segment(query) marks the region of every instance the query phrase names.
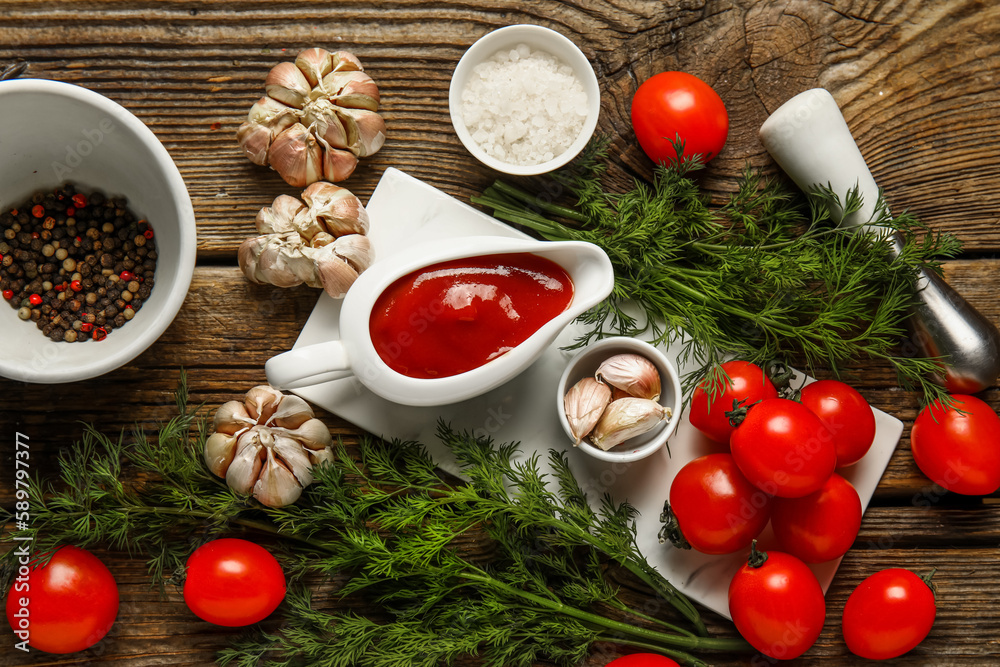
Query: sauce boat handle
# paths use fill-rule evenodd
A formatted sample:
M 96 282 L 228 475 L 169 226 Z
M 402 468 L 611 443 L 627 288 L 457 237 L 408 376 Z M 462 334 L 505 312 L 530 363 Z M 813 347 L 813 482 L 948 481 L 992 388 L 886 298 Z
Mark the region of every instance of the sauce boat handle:
M 269 359 L 265 364 L 265 372 L 269 384 L 276 389 L 294 389 L 318 384 L 350 376 L 354 374 L 342 341 L 327 341 L 317 344 L 298 347 Z

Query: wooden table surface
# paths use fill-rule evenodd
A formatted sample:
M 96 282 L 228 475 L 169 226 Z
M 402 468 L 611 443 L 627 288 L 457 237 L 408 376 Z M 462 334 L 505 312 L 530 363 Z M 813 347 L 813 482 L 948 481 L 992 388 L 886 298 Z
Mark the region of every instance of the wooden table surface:
M 273 172 L 247 162 L 235 141 L 235 131 L 262 90 L 268 68 L 311 46 L 355 51 L 379 85 L 389 141 L 344 184 L 366 202 L 386 167 L 397 167 L 464 201 L 481 191 L 496 175 L 475 161 L 459 143 L 448 118 L 447 97 L 450 74 L 465 49 L 481 35 L 508 24 L 535 23 L 553 28 L 575 40 L 595 66 L 603 93 L 599 130 L 614 138 L 609 170 L 614 184 L 650 176 L 651 164 L 638 148 L 629 124 L 629 101 L 639 82 L 662 70 L 685 70 L 709 82 L 725 100 L 732 121 L 728 143 L 701 181 L 714 194 L 728 191 L 745 163 L 777 173 L 756 134 L 768 114 L 797 92 L 821 85 L 832 92 L 892 207 L 909 209 L 935 229 L 954 233 L 965 242 L 964 255 L 945 266 L 948 281 L 993 321 L 999 320 L 1000 232 L 1000 5 L 969 0 L 826 1 L 582 0 L 569 1 L 309 2 L 301 0 L 206 2 L 0 0 L 0 64 L 24 58 L 29 76 L 77 83 L 121 103 L 147 124 L 168 149 L 187 183 L 198 222 L 198 261 L 191 290 L 178 317 L 161 339 L 135 361 L 92 382 L 52 386 L 0 380 L 0 503 L 11 506 L 15 431 L 30 436 L 34 471 L 53 470 L 55 455 L 78 439 L 84 421 L 113 433 L 137 421 L 148 426 L 170 416 L 180 368 L 186 368 L 194 401 L 215 406 L 264 381 L 264 360 L 290 348 L 318 297 L 316 290 L 249 285 L 236 266 L 236 247 L 253 232 L 254 215 L 280 193 L 298 194 Z M 818 644 L 795 664 L 863 664 L 848 652 L 840 636 L 839 619 L 847 595 L 866 575 L 885 567 L 937 568 L 940 606 L 931 636 L 896 665 L 999 665 L 1000 504 L 944 494 L 919 473 L 910 455 L 909 428 L 919 408 L 919 395 L 899 390 L 887 365 L 874 364 L 852 381 L 873 405 L 901 419 L 906 427 L 851 552 L 847 555 L 827 595 L 828 621 Z M 144 564 L 119 553 L 99 551 L 121 585 L 120 617 L 107 638 L 88 651 L 63 657 L 15 651 L 7 624 L 0 629 L 0 665 L 207 665 L 235 633 L 196 620 L 175 591 L 161 601 L 150 591 Z M 329 414 L 320 412 L 335 434 L 356 440 L 356 428 Z M 598 666 L 626 649 L 603 645 L 586 664 Z M 772 664 L 759 658 L 718 656 L 713 665 Z M 732 625 L 706 611 L 714 630 L 732 637 Z M 980 395 L 1000 409 L 996 386 Z

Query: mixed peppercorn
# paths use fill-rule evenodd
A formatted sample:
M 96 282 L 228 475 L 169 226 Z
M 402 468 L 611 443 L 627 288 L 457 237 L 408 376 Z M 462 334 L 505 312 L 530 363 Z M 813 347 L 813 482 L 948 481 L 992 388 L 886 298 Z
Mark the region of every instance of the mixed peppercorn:
M 153 229 L 146 220 L 137 218 L 128 208 L 124 197 L 108 197 L 97 191 L 85 194 L 67 183 L 51 193 L 38 192 L 22 205 L 0 214 L 0 288 L 4 300 L 17 310 L 20 319 L 33 321 L 44 335 L 55 341 L 78 342 L 86 340 L 102 340 L 112 331 L 133 318 L 153 290 L 157 255 Z

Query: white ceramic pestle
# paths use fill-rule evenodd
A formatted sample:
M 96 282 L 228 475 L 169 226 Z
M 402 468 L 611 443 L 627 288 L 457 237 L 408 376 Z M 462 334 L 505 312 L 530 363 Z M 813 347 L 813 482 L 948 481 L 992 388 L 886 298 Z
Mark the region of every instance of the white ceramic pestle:
M 842 209 L 832 210 L 832 216 L 842 225 L 863 227 L 872 218 L 879 193 L 878 187 L 832 95 L 825 89 L 817 88 L 800 93 L 785 103 L 767 118 L 759 132 L 762 143 L 778 164 L 804 192 L 810 192 L 818 186 L 829 186 L 843 201 L 848 191 L 857 186 L 864 205 L 858 211 L 844 218 Z M 943 358 L 946 372 L 933 377 L 951 393 L 973 393 L 991 386 L 1000 373 L 1000 333 L 994 323 L 988 320 L 934 272 L 922 270 L 915 284 L 919 300 L 909 319 L 910 337 L 903 345 L 903 353 Z M 902 247 L 898 235 L 893 246 L 897 253 Z

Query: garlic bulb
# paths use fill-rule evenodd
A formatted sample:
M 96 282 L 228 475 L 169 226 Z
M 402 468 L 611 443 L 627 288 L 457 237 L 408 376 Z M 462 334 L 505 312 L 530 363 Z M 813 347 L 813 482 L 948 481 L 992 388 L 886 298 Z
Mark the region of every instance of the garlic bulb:
M 252 106 L 247 119 L 237 131 L 237 138 L 247 157 L 256 164 L 273 167 L 290 186 L 303 187 L 320 180 L 335 182 L 346 179 L 352 174 L 360 158 L 370 156 L 379 150 L 385 142 L 386 124 L 378 112 L 380 100 L 378 88 L 355 56 L 345 51 L 329 52 L 318 47 L 301 51 L 294 62 L 282 62 L 271 69 L 265 80 L 266 95 Z
M 670 419 L 673 411 L 653 400 L 629 397 L 612 401 L 602 415 L 591 434 L 590 438 L 594 445 L 606 451 L 630 438 L 646 433 L 662 421 Z
M 600 419 L 602 414 L 611 401 L 612 390 L 605 384 L 591 377 L 586 377 L 573 385 L 564 397 L 564 410 L 573 435 L 575 439 L 575 445 L 579 445 L 583 438 L 591 432 Z
M 370 266 L 374 258 L 368 236 L 369 218 L 360 200 L 346 189 L 320 180 L 302 192 L 302 201 L 287 195 L 280 195 L 257 215 L 256 226 L 261 235 L 244 241 L 237 252 L 240 269 L 250 281 L 288 287 L 304 283 L 312 287 L 322 287 L 332 298 L 342 298 L 361 272 Z
M 643 398 L 655 401 L 659 399 L 661 388 L 661 378 L 656 366 L 644 356 L 631 353 L 625 353 L 612 356 L 602 362 L 595 374 L 596 379 L 606 383 L 624 392 L 631 397 Z
M 206 463 L 213 474 L 225 478 L 229 487 L 240 493 L 251 494 L 264 505 L 279 507 L 293 503 L 299 498 L 304 487 L 311 483 L 313 466 L 333 459 L 332 438 L 328 429 L 314 414 L 307 402 L 297 396 L 284 394 L 268 385 L 260 385 L 250 390 L 242 401 L 229 401 L 218 408 L 214 418 L 215 431 L 206 441 L 204 456 Z

